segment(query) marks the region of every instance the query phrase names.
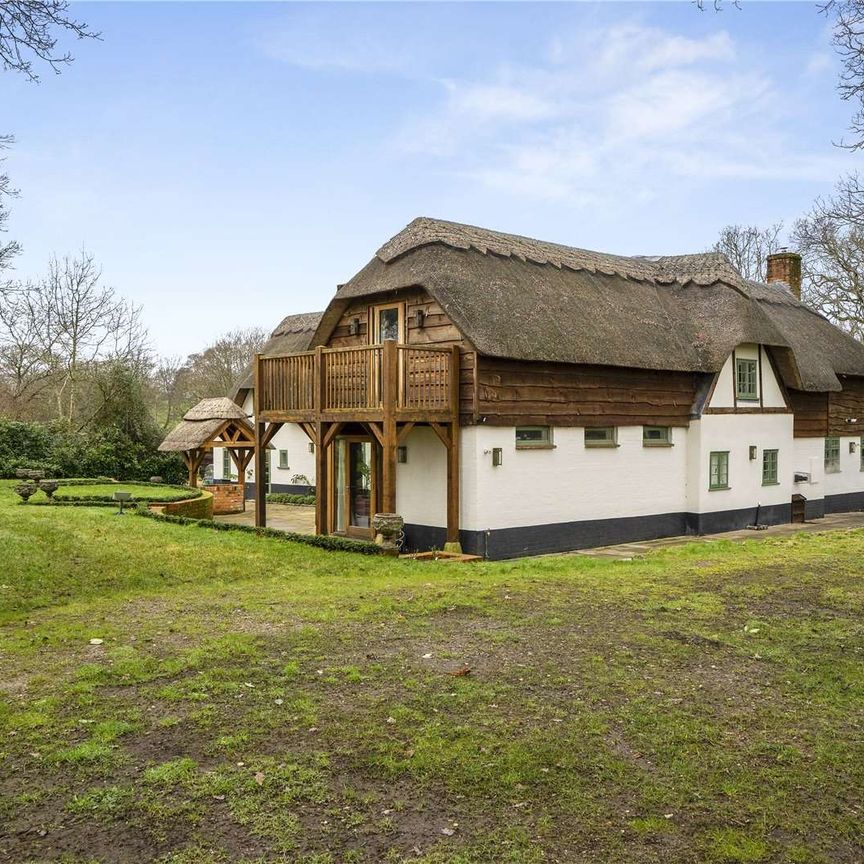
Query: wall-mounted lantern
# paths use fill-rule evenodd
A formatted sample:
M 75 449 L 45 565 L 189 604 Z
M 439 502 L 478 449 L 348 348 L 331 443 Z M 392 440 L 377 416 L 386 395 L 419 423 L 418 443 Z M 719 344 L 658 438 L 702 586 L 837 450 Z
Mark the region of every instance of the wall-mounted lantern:
M 500 467 L 503 462 L 503 449 L 499 447 L 495 448 L 492 448 L 492 467 Z
M 359 335 L 360 331 L 360 317 L 355 317 L 350 320 L 349 325 L 349 335 L 354 336 Z
M 312 442 L 308 442 L 308 447 L 309 453 L 314 453 L 315 451 L 315 444 Z
M 426 313 L 424 309 L 417 309 L 415 312 L 415 324 L 416 328 L 420 329 L 424 328 Z
M 756 460 L 757 456 L 757 445 L 749 445 L 749 458 L 751 461 Z
M 397 446 L 397 462 L 403 464 L 407 463 L 407 446 Z

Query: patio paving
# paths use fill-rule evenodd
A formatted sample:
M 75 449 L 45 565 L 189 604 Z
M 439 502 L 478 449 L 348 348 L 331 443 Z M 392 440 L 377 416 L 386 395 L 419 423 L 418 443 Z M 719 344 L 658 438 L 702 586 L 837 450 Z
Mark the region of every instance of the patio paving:
M 268 503 L 266 510 L 268 527 L 287 532 L 306 534 L 315 534 L 315 506 L 292 505 Z M 246 511 L 236 514 L 215 516 L 213 521 L 254 526 L 255 522 L 255 507 L 254 500 L 246 500 Z
M 694 536 L 690 535 L 586 549 L 564 554 L 575 554 L 592 557 L 628 560 L 645 554 L 651 550 L 695 542 L 711 543 L 723 540 L 739 542 L 766 539 L 770 537 L 787 536 L 802 532 L 809 533 L 864 528 L 864 512 L 828 514 L 823 518 L 802 523 L 789 523 L 771 526 L 763 530 L 751 530 L 745 529 L 703 536 Z

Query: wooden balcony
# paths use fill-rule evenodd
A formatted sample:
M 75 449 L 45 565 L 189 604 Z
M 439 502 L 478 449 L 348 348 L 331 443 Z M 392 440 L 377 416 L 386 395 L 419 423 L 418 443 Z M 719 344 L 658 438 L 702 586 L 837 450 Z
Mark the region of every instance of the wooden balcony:
M 459 377 L 459 349 L 409 345 L 387 342 L 376 345 L 338 349 L 322 348 L 289 355 L 257 355 L 255 369 L 255 388 L 258 419 L 264 422 L 322 422 L 377 421 L 388 417 L 400 422 L 448 422 L 458 419 Z

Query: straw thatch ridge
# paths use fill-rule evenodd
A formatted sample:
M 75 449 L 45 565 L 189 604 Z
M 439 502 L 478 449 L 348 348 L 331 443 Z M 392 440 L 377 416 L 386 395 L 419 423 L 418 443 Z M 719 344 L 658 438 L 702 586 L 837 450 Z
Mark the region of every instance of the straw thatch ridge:
M 417 285 L 429 291 L 466 338 L 481 354 L 518 360 L 607 365 L 644 369 L 716 373 L 737 345 L 750 341 L 771 347 L 786 386 L 813 391 L 841 390 L 838 375 L 864 375 L 864 346 L 800 303 L 784 283 L 761 284 L 744 279 L 722 253 L 632 258 L 598 253 L 423 217 L 415 221 L 383 246 L 368 264 L 338 291 L 322 318 L 311 344 L 325 344 L 343 312 L 354 298 L 387 294 Z
M 225 397 L 203 399 L 185 413 L 183 419 L 166 437 L 158 449 L 164 452 L 180 452 L 196 450 L 219 440 L 223 433 L 232 434 L 242 428 L 250 439 L 254 439 L 254 428 L 241 408 L 229 398 Z
M 247 418 L 246 413 L 228 397 L 216 397 L 202 400 L 184 414 L 183 419 L 188 421 L 243 419 Z
M 261 353 L 270 355 L 300 352 L 308 349 L 324 312 L 303 313 L 286 316 L 272 332 L 269 339 L 262 348 Z M 231 397 L 237 402 L 242 402 L 248 391 L 254 387 L 254 372 L 251 360 L 249 365 L 235 386 Z

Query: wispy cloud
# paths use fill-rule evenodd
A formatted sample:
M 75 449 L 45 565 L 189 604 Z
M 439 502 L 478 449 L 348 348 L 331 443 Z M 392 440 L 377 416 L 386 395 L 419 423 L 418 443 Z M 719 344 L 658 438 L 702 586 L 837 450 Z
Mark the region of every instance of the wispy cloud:
M 835 154 L 813 156 L 799 150 L 776 85 L 754 58 L 742 57 L 730 35 L 723 31 L 696 39 L 630 23 L 579 35 L 571 40 L 556 36 L 541 63 L 498 68 L 485 79 L 444 80 L 438 104 L 407 120 L 394 141 L 400 152 L 440 160 L 439 168 L 490 186 L 523 195 L 591 201 L 615 188 L 626 188 L 633 196 L 648 197 L 662 193 L 672 178 L 829 179 L 839 171 Z

